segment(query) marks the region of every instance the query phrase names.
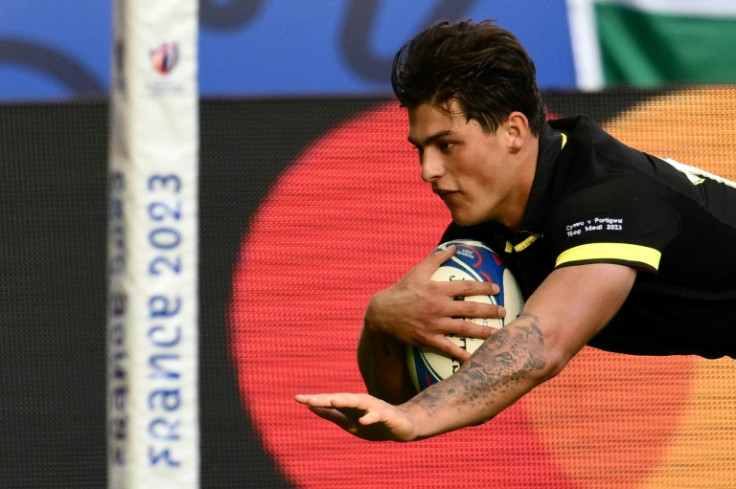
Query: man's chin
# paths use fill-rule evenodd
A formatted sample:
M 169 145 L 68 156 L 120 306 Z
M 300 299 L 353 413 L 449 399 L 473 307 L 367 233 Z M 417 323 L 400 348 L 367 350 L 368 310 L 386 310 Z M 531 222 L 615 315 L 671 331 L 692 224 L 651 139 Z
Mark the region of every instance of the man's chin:
M 479 224 L 484 221 L 478 220 L 474 220 L 466 218 L 459 217 L 453 216 L 452 219 L 454 224 L 455 224 L 462 227 L 466 227 L 473 226 Z

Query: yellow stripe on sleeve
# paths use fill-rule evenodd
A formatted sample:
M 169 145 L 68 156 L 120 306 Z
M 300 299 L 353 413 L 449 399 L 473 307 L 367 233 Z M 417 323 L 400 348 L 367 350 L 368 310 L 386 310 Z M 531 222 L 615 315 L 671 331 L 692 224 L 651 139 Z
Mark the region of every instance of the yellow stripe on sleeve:
M 655 249 L 639 245 L 620 243 L 593 243 L 578 246 L 567 250 L 558 256 L 555 266 L 556 267 L 575 262 L 592 262 L 610 260 L 617 260 L 634 263 L 643 264 L 655 270 L 659 269 L 658 268 L 661 257 L 661 252 Z

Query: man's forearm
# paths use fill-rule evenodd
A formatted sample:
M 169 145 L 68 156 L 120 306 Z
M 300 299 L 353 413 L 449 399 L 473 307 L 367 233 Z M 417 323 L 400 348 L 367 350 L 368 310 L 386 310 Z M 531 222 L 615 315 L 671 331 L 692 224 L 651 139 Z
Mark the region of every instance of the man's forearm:
M 364 326 L 358 346 L 358 365 L 367 389 L 370 394 L 392 404 L 398 404 L 404 402 L 416 393 L 413 389 L 409 375 L 406 360 L 405 345 L 390 337 L 373 331 L 370 327 Z
M 534 387 L 549 377 L 548 361 L 545 357 L 544 338 L 538 326 L 536 316 L 522 315 L 503 329 L 493 334 L 454 375 L 426 389 L 404 405 L 422 419 L 417 434 L 420 439 L 486 421 L 505 409 Z

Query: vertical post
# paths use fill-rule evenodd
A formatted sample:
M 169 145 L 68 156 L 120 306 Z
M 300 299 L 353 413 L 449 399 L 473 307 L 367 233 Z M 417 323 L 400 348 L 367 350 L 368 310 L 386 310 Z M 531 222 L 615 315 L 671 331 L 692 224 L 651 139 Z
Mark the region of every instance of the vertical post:
M 199 488 L 198 376 L 198 159 L 199 145 L 197 71 L 197 0 L 115 0 L 113 68 L 110 115 L 108 259 L 108 488 Z

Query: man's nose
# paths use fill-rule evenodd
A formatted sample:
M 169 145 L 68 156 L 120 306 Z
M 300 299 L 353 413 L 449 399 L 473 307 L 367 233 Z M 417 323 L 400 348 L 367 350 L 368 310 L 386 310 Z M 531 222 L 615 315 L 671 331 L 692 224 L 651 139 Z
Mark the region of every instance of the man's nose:
M 441 177 L 444 173 L 444 168 L 440 158 L 430 153 L 432 152 L 425 152 L 421 160 L 421 176 L 422 180 L 429 183 Z

